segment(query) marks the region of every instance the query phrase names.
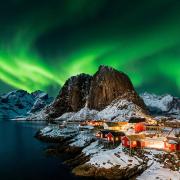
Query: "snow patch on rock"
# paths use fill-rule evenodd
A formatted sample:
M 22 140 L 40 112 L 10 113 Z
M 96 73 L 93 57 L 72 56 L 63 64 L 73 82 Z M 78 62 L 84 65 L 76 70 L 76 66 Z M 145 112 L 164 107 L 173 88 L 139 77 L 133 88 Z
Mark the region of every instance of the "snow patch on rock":
M 58 118 L 56 118 L 56 120 L 60 120 L 75 121 L 83 121 L 89 119 L 97 119 L 97 115 L 98 111 L 94 110 L 90 110 L 89 108 L 85 106 L 85 107 L 80 110 L 81 111 L 76 112 L 72 112 L 66 113 L 61 116 Z
M 90 143 L 94 138 L 95 137 L 91 134 L 93 133 L 88 133 L 88 131 L 83 131 L 81 132 L 74 138 L 72 144 L 71 142 L 70 146 L 80 147 L 84 147 Z
M 110 150 L 105 151 L 101 151 L 100 153 L 93 155 L 90 160 L 91 161 L 87 162 L 96 167 L 97 167 L 109 169 L 109 168 L 120 165 L 121 168 L 126 167 L 129 165 L 127 164 L 131 164 L 131 167 L 133 167 L 140 164 L 139 162 L 143 161 L 142 160 L 138 158 L 131 157 L 123 152 L 121 146 L 118 146 L 117 148 Z M 117 156 L 118 154 L 118 158 Z
M 121 100 L 117 99 L 118 100 L 115 100 L 103 110 L 98 113 L 97 115 L 99 119 L 104 119 L 116 121 L 125 121 L 129 120 L 130 117 L 134 117 L 134 116 L 138 117 L 142 117 L 142 115 L 144 115 L 141 108 L 133 103 L 134 102 L 130 102 L 125 99 Z
M 62 138 L 66 137 L 70 137 L 76 134 L 77 134 L 77 127 L 75 126 L 70 126 L 66 128 L 59 128 L 59 126 L 57 125 L 50 125 L 48 126 L 47 126 L 44 128 L 40 130 L 40 135 L 45 136 L 43 137 L 57 138 L 64 137 Z

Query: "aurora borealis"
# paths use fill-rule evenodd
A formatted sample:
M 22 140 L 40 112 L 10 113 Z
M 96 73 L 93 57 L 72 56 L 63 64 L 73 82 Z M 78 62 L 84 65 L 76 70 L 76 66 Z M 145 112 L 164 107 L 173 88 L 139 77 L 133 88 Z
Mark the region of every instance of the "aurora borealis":
M 0 93 L 5 92 L 11 89 L 23 89 L 30 92 L 39 89 L 53 93 L 53 88 L 58 89 L 69 76 L 75 75 L 83 72 L 92 74 L 96 71 L 99 65 L 103 64 L 112 66 L 128 74 L 136 88 L 140 92 L 146 91 L 160 94 L 165 93 L 170 93 L 176 96 L 180 94 L 180 0 L 153 0 L 149 1 L 139 0 L 136 1 L 132 0 L 98 0 L 94 1 L 88 0 L 35 0 L 7 0 L 0 3 Z

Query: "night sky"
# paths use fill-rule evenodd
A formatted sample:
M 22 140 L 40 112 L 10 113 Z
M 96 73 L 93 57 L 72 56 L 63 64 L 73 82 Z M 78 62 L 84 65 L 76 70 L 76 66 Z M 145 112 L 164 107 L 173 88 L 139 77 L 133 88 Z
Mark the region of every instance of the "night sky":
M 83 72 L 93 74 L 101 64 L 113 66 L 119 70 L 123 71 L 129 75 L 138 92 L 148 91 L 159 94 L 168 93 L 178 96 L 180 95 L 180 1 L 178 0 L 112 0 L 48 0 L 7 0 L 0 2 L 0 94 L 13 89 L 23 89 L 31 92 L 38 89 L 48 91 L 51 95 L 55 95 L 55 93 L 69 76 L 75 75 Z

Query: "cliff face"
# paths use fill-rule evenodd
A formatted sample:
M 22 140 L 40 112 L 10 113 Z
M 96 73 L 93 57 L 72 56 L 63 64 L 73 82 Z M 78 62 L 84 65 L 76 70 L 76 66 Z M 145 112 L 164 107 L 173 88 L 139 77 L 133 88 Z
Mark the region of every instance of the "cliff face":
M 48 113 L 50 118 L 55 118 L 67 112 L 74 112 L 78 111 L 86 105 L 89 109 L 102 110 L 114 100 L 117 99 L 125 99 L 134 103 L 144 109 L 146 108 L 143 101 L 138 95 L 135 91 L 133 86 L 130 80 L 127 75 L 114 69 L 110 67 L 104 66 L 100 66 L 97 72 L 92 76 L 86 74 L 82 74 L 72 77 L 66 81 L 59 94 L 52 105 L 47 109 L 47 113 Z
M 115 99 L 119 98 L 122 99 L 126 99 L 130 101 L 143 108 L 145 107 L 144 103 L 141 98 L 137 95 L 131 82 L 127 75 L 122 72 L 120 72 L 110 67 L 104 66 L 100 66 L 99 69 L 92 78 L 90 90 L 88 100 L 88 106 L 90 109 L 94 109 L 101 110 L 105 108 L 108 105 Z
M 90 85 L 92 77 L 90 75 L 84 74 L 79 74 L 81 75 L 74 76 L 70 78 L 66 81 L 59 94 L 52 105 L 47 109 L 47 112 L 51 118 L 57 117 L 61 115 L 66 112 L 75 112 L 79 110 L 83 107 L 85 106 L 86 102 L 87 95 L 89 94 Z

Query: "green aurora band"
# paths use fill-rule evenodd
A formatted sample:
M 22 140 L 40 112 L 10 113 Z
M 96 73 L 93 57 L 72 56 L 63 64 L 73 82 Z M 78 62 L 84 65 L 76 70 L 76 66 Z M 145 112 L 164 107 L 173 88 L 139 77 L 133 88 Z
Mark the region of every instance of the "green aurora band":
M 47 91 L 51 85 L 62 86 L 66 79 L 71 76 L 82 72 L 92 74 L 96 71 L 98 66 L 102 64 L 109 65 L 127 73 L 138 91 L 148 91 L 158 93 L 171 93 L 175 95 L 179 95 L 180 89 L 180 11 L 180 2 L 173 0 L 153 0 L 149 2 L 141 1 L 137 2 L 131 1 L 116 1 L 100 0 L 94 3 L 90 0 L 68 0 L 60 1 L 52 0 L 48 2 L 41 1 L 37 2 L 33 1 L 18 0 L 13 3 L 1 5 L 5 10 L 0 13 L 0 20 L 2 28 L 0 30 L 0 85 L 3 92 L 3 85 L 7 84 L 17 89 L 23 89 L 31 92 L 39 89 Z

